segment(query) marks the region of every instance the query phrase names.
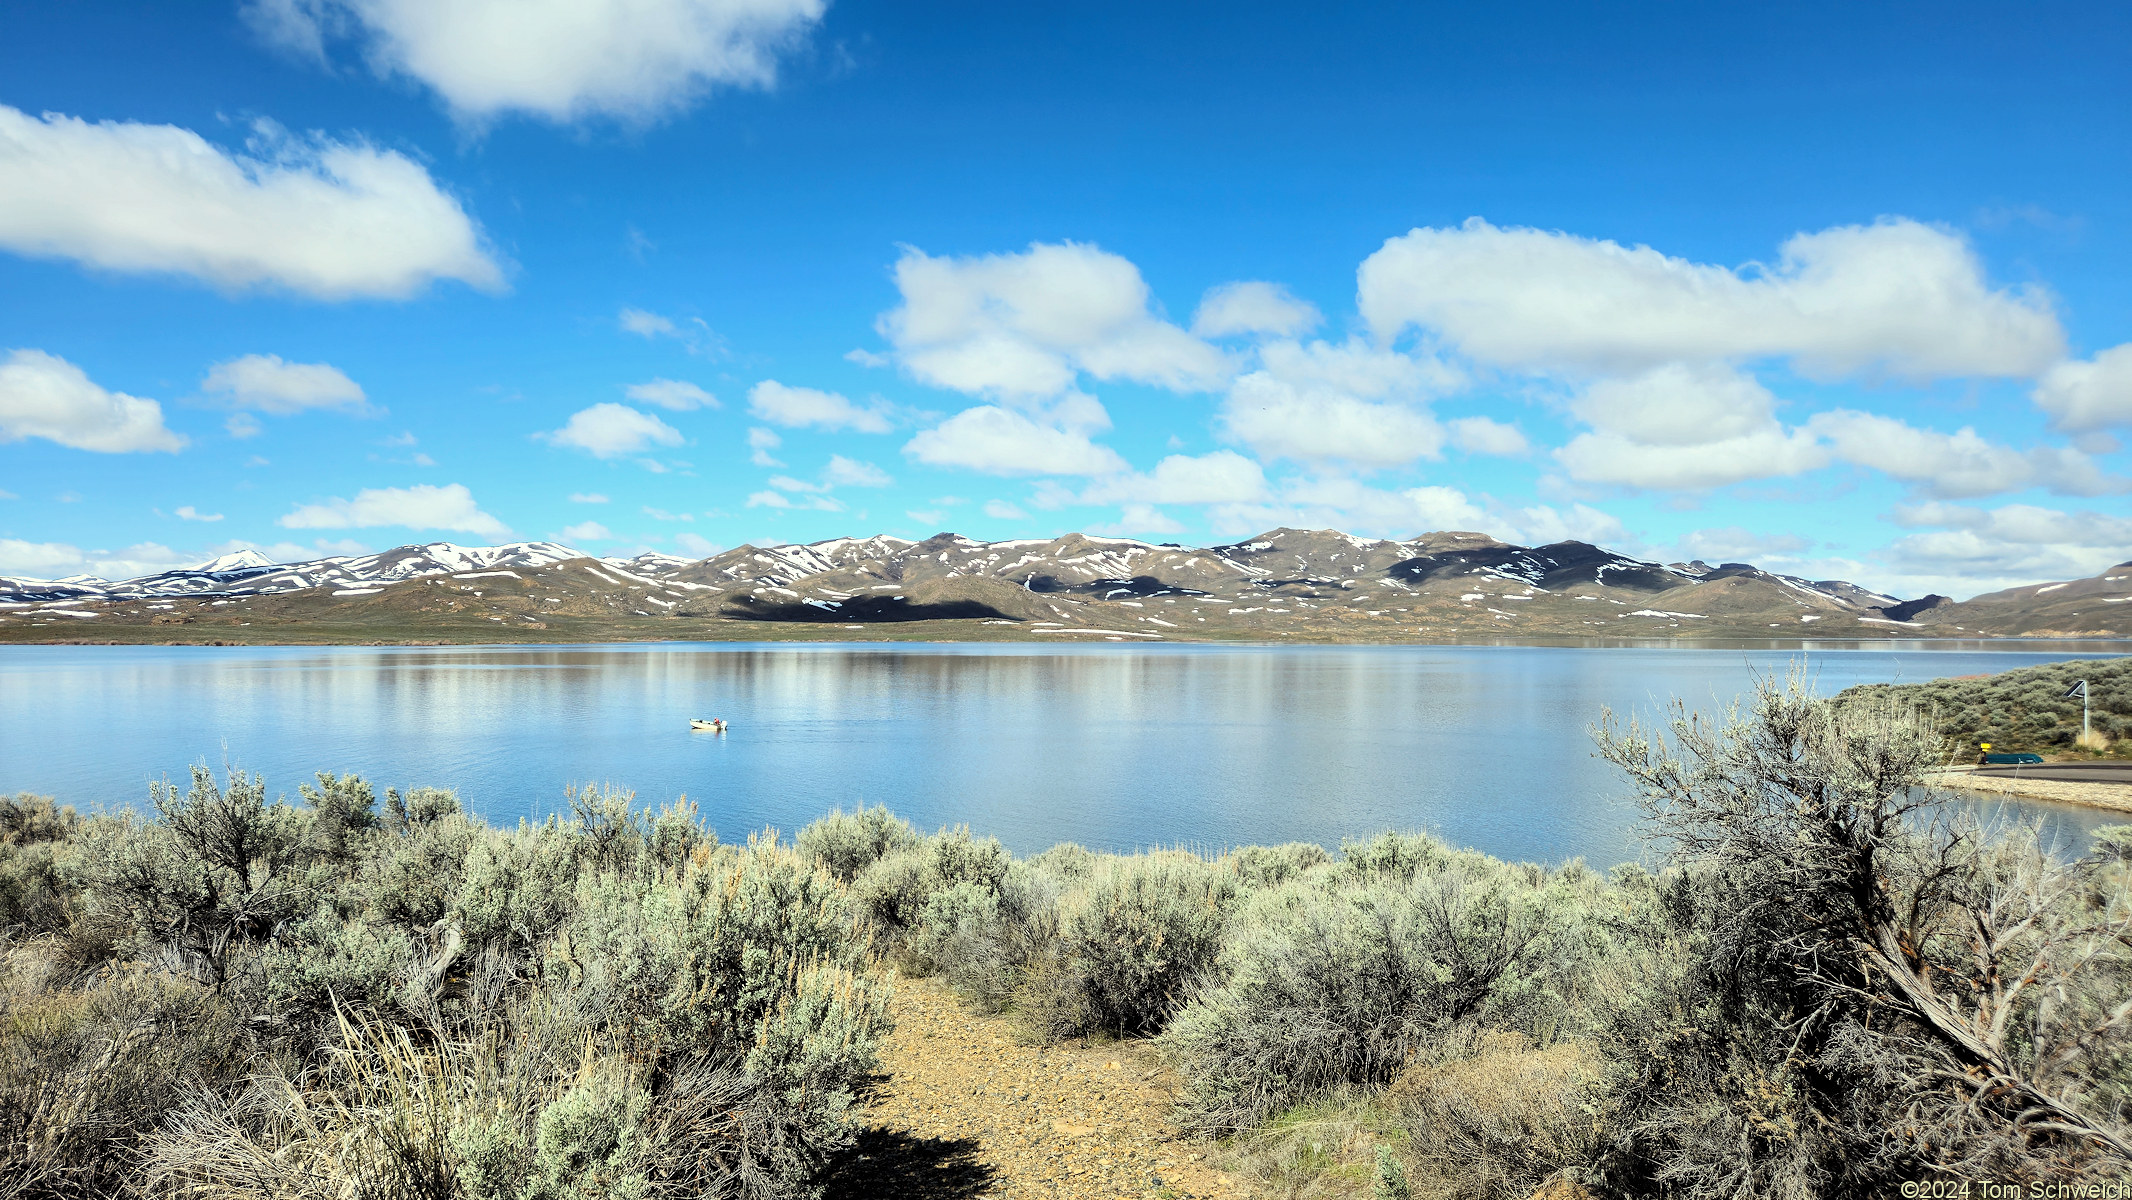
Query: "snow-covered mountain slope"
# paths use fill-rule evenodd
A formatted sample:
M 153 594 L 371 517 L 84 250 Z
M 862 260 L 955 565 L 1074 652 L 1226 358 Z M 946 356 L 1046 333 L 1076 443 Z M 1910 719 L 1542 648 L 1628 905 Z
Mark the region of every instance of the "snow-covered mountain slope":
M 1409 622 L 1416 633 L 1478 627 L 1593 636 L 1721 621 L 1734 629 L 1809 626 L 1817 620 L 1897 624 L 1929 609 L 1838 581 L 1812 582 L 1743 564 L 1651 563 L 1577 541 L 1521 548 L 1472 531 L 1441 531 L 1402 540 L 1360 538 L 1336 531 L 1281 528 L 1239 542 L 1205 549 L 1079 534 L 988 543 L 947 532 L 919 542 L 886 536 L 833 539 L 806 545 L 743 546 L 700 561 L 655 552 L 599 559 L 548 541 L 473 548 L 444 542 L 399 547 L 376 554 L 276 565 L 249 551 L 133 580 L 0 581 L 0 602 L 17 607 L 190 598 L 220 602 L 296 595 L 410 604 L 414 613 L 445 610 L 398 596 L 398 584 L 420 579 L 486 602 L 513 588 L 540 595 L 538 613 L 823 621 L 874 621 L 969 616 L 1072 626 L 1115 624 L 1122 617 L 1174 629 L 1181 611 L 1193 626 L 1248 627 L 1279 620 Z M 1182 605 L 1166 618 L 1130 610 Z
M 442 542 L 398 547 L 372 555 L 330 558 L 279 565 L 250 550 L 218 557 L 200 565 L 117 582 L 83 577 L 53 581 L 0 579 L 0 600 L 37 602 L 77 599 L 126 600 L 165 596 L 230 596 L 278 594 L 322 587 L 349 588 L 427 576 L 471 571 L 540 566 L 588 556 L 577 550 L 553 542 L 529 542 L 490 547 L 469 547 Z

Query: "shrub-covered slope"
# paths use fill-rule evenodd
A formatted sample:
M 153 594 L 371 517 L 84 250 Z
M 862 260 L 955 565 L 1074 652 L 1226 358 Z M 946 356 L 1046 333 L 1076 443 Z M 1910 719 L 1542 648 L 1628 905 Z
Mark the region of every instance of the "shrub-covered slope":
M 2097 739 L 2109 739 L 2108 754 L 2122 758 L 2132 743 L 2132 657 L 2041 664 L 1986 676 L 1957 677 L 1905 685 L 1862 685 L 1842 692 L 1840 700 L 1894 694 L 1929 716 L 1943 734 L 1969 752 L 1985 741 L 1998 750 L 2061 754 L 2077 752 L 2082 726 L 2082 700 L 2064 694 L 2077 680 L 2088 680 L 2090 721 Z

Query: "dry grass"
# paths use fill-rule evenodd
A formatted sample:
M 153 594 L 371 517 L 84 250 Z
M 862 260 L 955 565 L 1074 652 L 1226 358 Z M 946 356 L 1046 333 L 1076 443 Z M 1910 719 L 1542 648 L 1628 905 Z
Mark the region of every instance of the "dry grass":
M 1380 1148 L 1390 1148 L 1402 1158 L 1406 1135 L 1396 1111 L 1357 1097 L 1300 1107 L 1228 1142 L 1220 1166 L 1250 1183 L 1253 1196 L 1269 1200 L 1358 1200 L 1372 1196 L 1377 1176 L 1377 1159 Z
M 1387 1093 L 1384 1102 L 1396 1111 L 1411 1136 L 1412 1174 L 1418 1182 L 1416 1192 L 1446 1198 L 1524 1196 L 1552 1180 L 1571 1177 L 1598 1158 L 1609 1131 L 1603 1108 L 1603 1070 L 1591 1048 L 1571 1041 L 1536 1049 L 1522 1035 L 1505 1031 L 1483 1035 L 1473 1056 L 1405 1072 Z
M 2076 737 L 2075 744 L 2079 749 L 2099 754 L 2108 752 L 2115 741 L 2108 735 L 2098 730 L 2088 729 Z

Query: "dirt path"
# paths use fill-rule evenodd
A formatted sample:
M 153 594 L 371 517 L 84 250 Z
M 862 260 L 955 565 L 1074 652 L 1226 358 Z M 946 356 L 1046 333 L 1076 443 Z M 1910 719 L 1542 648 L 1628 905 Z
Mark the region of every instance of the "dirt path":
M 830 1200 L 893 1197 L 927 1200 L 991 1197 L 1055 1200 L 1228 1200 L 1245 1192 L 1206 1163 L 1212 1146 L 1178 1138 L 1167 1125 L 1172 1078 L 1144 1045 L 1132 1042 L 1031 1047 L 1019 1044 L 1008 1020 L 978 1014 L 931 980 L 904 980 L 898 984 L 897 1029 L 882 1050 L 883 1085 L 867 1112 L 868 1132 L 829 1182 Z

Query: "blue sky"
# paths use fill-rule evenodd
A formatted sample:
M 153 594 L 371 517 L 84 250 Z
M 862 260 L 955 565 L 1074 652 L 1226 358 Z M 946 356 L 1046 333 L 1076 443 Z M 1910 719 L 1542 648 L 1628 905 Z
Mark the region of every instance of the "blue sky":
M 1204 544 L 1287 523 L 1393 536 L 1460 527 L 1528 543 L 1577 537 L 1663 558 L 1735 559 L 1917 595 L 2084 575 L 2132 556 L 2132 460 L 2119 443 L 2132 409 L 2132 10 L 2110 5 L 891 5 L 809 0 L 232 0 L 226 3 L 9 6 L 0 25 L 0 574 L 124 576 L 251 545 L 288 559 L 427 540 L 561 539 L 595 553 L 682 552 L 852 534 L 1042 536 L 1073 529 Z

